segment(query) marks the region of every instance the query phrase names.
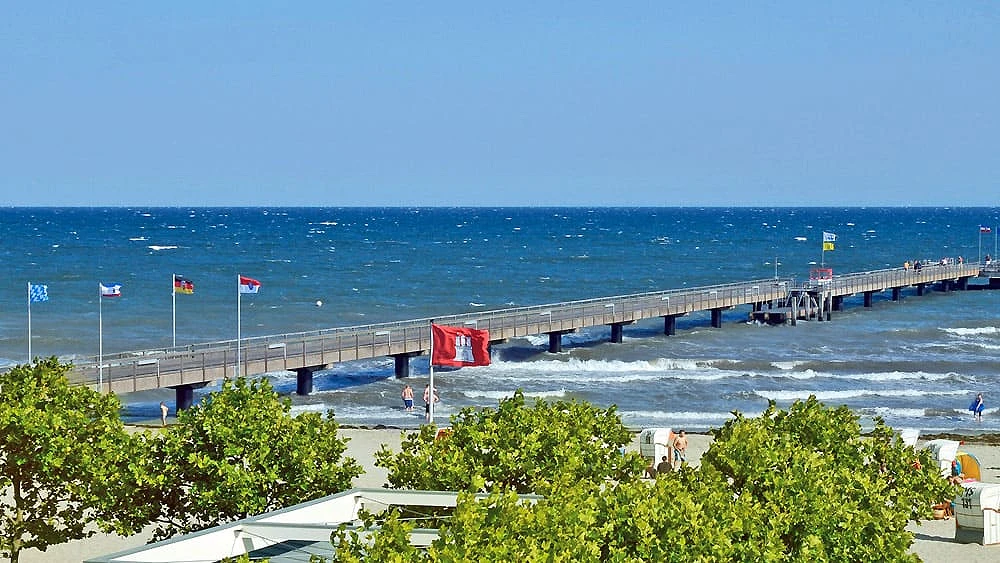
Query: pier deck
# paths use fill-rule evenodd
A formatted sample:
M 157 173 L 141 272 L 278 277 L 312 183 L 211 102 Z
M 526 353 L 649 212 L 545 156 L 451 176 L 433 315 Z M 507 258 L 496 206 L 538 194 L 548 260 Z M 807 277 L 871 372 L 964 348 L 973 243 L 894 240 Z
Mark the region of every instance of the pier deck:
M 832 310 L 838 310 L 843 298 L 862 293 L 868 307 L 873 293 L 891 290 L 895 301 L 903 287 L 916 287 L 919 296 L 932 284 L 947 289 L 967 289 L 970 278 L 1000 274 L 979 264 L 928 265 L 920 270 L 897 268 L 838 275 L 825 279 L 797 283 L 792 279 L 761 279 L 735 283 L 616 296 L 387 323 L 248 338 L 241 341 L 239 374 L 253 375 L 277 371 L 296 371 L 299 375 L 299 393 L 311 391 L 311 372 L 336 363 L 378 357 L 395 357 L 397 377 L 409 374 L 409 357 L 422 355 L 430 348 L 430 323 L 488 329 L 492 343 L 532 335 L 549 334 L 549 351 L 559 351 L 563 334 L 598 325 L 610 325 L 612 342 L 621 342 L 622 327 L 642 320 L 664 318 L 664 334 L 673 335 L 675 318 L 699 311 L 710 311 L 712 327 L 721 327 L 723 310 L 750 305 L 752 315 L 783 310 L 792 323 L 804 313 L 828 321 Z M 179 409 L 189 405 L 192 389 L 237 374 L 237 344 L 236 340 L 104 355 L 103 370 L 95 358 L 74 365 L 70 376 L 74 383 L 96 385 L 104 392 L 126 393 L 158 388 L 176 388 Z

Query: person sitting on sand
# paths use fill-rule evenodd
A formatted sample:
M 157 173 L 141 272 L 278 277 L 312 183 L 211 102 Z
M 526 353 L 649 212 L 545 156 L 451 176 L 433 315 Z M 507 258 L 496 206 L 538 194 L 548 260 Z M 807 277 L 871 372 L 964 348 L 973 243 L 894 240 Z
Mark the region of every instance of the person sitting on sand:
M 669 472 L 672 468 L 672 465 L 667 455 L 661 457 L 661 461 L 656 467 L 656 471 L 661 474 Z
M 951 462 L 951 475 L 948 480 L 953 484 L 961 485 L 965 480 L 965 476 L 962 470 L 961 462 L 956 459 Z
M 655 459 L 651 459 L 648 466 L 646 467 L 644 475 L 645 475 L 645 478 L 651 479 L 655 479 L 657 474 L 657 470 L 654 464 Z

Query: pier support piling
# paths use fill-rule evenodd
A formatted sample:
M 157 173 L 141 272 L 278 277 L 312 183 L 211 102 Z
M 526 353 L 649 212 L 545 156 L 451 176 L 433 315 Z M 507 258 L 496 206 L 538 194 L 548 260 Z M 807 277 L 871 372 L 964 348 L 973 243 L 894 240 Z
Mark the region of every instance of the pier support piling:
M 923 296 L 924 294 L 926 284 L 922 283 L 918 283 L 917 285 L 916 283 L 916 289 L 917 287 L 916 294 L 918 296 Z
M 548 333 L 549 339 L 549 344 L 548 351 L 551 353 L 558 353 L 562 351 L 562 340 L 561 342 L 562 332 L 560 331 L 556 331 Z
M 711 326 L 714 328 L 722 328 L 722 308 L 712 308 L 711 311 Z
M 899 287 L 893 287 L 892 290 L 892 301 L 899 301 L 901 293 L 901 288 Z
M 327 367 L 324 365 L 319 365 L 317 366 L 309 366 L 295 369 L 297 381 L 296 393 L 301 396 L 309 395 L 313 390 L 313 373 Z
M 193 389 L 204 387 L 208 382 L 204 382 L 202 383 L 186 384 L 172 387 L 175 391 L 175 409 L 178 411 L 185 410 L 191 407 L 193 403 Z
M 610 342 L 615 343 L 621 343 L 623 334 L 623 325 L 619 323 L 614 323 L 610 325 L 611 329 L 611 333 Z
M 871 308 L 872 306 L 872 298 L 873 292 L 869 291 L 865 291 L 863 300 L 864 298 L 863 306 L 866 308 Z
M 663 317 L 664 319 L 664 334 L 668 336 L 672 336 L 676 334 L 676 315 L 667 315 Z
M 392 355 L 394 362 L 394 373 L 396 378 L 404 378 L 410 376 L 410 366 L 409 359 L 412 357 L 417 356 L 422 354 L 422 352 L 410 352 L 408 353 Z

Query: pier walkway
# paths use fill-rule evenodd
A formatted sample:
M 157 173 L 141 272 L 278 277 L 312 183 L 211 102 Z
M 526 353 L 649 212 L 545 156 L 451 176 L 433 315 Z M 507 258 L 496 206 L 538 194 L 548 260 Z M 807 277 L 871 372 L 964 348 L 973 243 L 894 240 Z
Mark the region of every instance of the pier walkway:
M 561 336 L 586 327 L 609 325 L 611 342 L 621 342 L 623 326 L 647 319 L 663 318 L 664 334 L 674 335 L 677 317 L 697 312 L 710 312 L 711 326 L 721 328 L 723 311 L 749 305 L 749 318 L 769 322 L 793 322 L 804 317 L 831 321 L 832 311 L 840 310 L 846 297 L 862 294 L 864 307 L 871 307 L 873 294 L 889 290 L 897 301 L 903 288 L 915 287 L 918 296 L 931 287 L 947 290 L 980 287 L 1000 288 L 1000 273 L 994 264 L 934 264 L 919 270 L 896 268 L 839 275 L 797 283 L 792 279 L 762 279 L 726 284 L 625 295 L 369 325 L 246 338 L 239 342 L 226 341 L 104 355 L 102 367 L 95 358 L 75 364 L 69 377 L 76 384 L 96 385 L 104 392 L 126 393 L 159 388 L 175 388 L 178 408 L 187 408 L 192 402 L 194 389 L 237 374 L 236 361 L 240 358 L 239 374 L 252 375 L 278 371 L 296 371 L 298 394 L 312 392 L 312 373 L 335 363 L 378 357 L 394 357 L 397 378 L 409 375 L 409 358 L 425 354 L 430 346 L 430 323 L 488 329 L 492 343 L 518 337 L 548 334 L 550 352 L 561 351 Z M 969 279 L 987 275 L 989 286 L 969 286 Z

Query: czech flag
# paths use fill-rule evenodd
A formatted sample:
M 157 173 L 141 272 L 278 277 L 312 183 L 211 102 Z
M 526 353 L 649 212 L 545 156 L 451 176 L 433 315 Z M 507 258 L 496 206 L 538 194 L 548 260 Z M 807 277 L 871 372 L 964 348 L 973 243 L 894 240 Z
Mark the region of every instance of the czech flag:
M 122 285 L 119 283 L 115 283 L 107 284 L 99 283 L 101 297 L 120 297 Z
M 240 275 L 239 278 L 239 293 L 244 294 L 257 294 L 262 284 L 257 280 Z

